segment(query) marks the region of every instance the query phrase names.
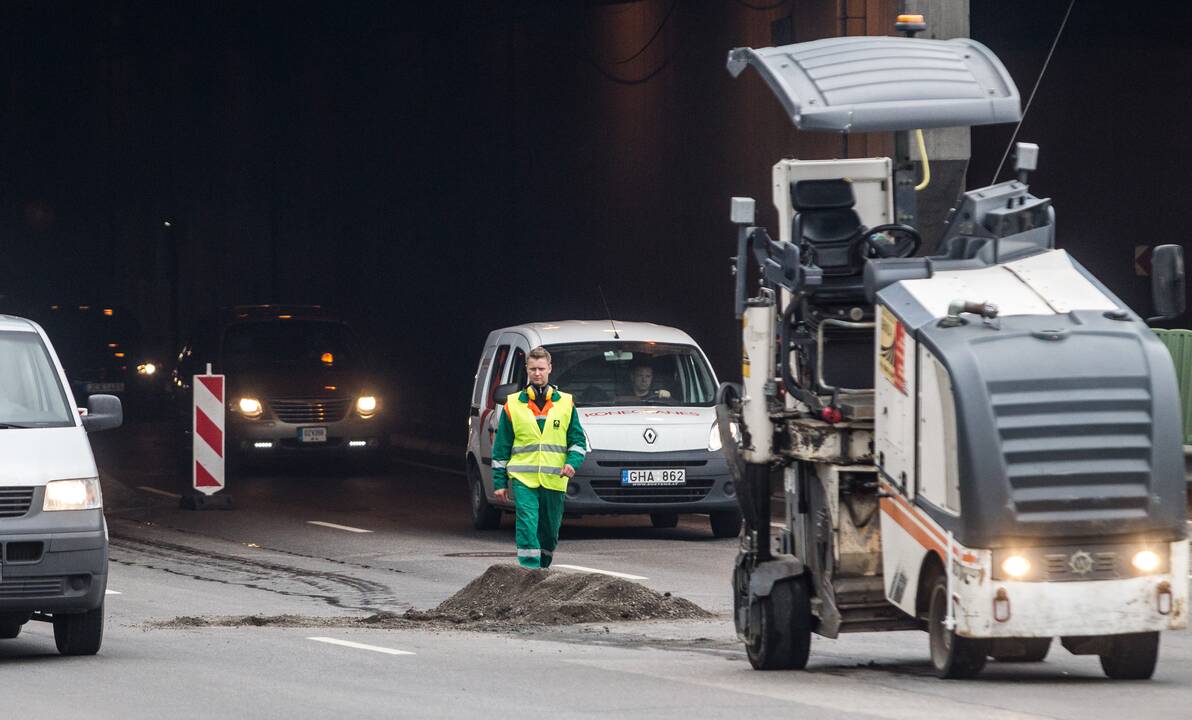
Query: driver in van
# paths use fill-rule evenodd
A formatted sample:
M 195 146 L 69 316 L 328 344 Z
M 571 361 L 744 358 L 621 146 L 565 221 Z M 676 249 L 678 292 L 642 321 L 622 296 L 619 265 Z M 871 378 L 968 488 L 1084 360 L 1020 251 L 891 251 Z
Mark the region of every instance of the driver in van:
M 632 394 L 625 399 L 644 402 L 654 400 L 671 398 L 671 393 L 665 389 L 653 389 L 654 372 L 652 366 L 645 364 L 638 364 L 633 366 L 630 373 L 632 389 Z

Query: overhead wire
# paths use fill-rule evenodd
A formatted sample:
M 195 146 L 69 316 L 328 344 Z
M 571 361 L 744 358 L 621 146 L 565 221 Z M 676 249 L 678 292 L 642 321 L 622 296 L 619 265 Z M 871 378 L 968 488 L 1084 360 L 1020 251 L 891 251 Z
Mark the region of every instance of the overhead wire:
M 1048 53 L 1020 118 L 1014 129 L 1010 140 L 996 169 L 990 184 L 995 184 L 1014 144 L 1022 124 L 1026 117 L 1060 39 L 1063 33 L 1076 0 L 1071 0 L 1059 28 L 1054 38 Z
M 667 68 L 679 50 L 680 39 L 679 44 L 655 67 L 641 76 L 634 78 L 626 78 L 605 67 L 594 55 L 589 47 L 589 52 L 585 54 L 584 59 L 602 76 L 615 83 L 630 86 L 647 83 Z M 650 38 L 638 51 L 623 60 L 613 61 L 613 64 L 622 65 L 632 61 L 645 52 L 661 35 L 663 30 L 671 21 L 674 11 L 678 5 L 678 0 L 673 0 L 663 19 Z M 587 36 L 587 29 L 586 24 L 584 31 Z

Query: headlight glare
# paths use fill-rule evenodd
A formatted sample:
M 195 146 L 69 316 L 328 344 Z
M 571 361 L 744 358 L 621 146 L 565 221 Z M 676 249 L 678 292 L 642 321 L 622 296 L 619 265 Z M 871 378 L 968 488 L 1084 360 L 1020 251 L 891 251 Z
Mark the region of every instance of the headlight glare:
M 357 412 L 363 417 L 369 417 L 377 412 L 378 402 L 376 396 L 361 396 L 356 402 Z
M 1029 561 L 1025 557 L 1018 555 L 1012 555 L 1004 560 L 1002 564 L 1002 570 L 1008 575 L 1015 578 L 1021 578 L 1028 574 L 1031 566 Z
M 102 507 L 102 496 L 98 479 L 94 478 L 51 481 L 46 484 L 43 511 L 88 510 Z
M 1152 573 L 1159 569 L 1161 562 L 1159 555 L 1153 551 L 1149 550 L 1143 550 L 1138 552 L 1133 556 L 1132 561 L 1133 566 L 1139 571 L 1145 573 Z
M 151 362 L 146 362 L 137 366 L 137 373 L 141 375 L 150 376 L 154 375 L 158 369 L 155 363 Z
M 246 417 L 253 418 L 259 417 L 263 412 L 263 407 L 259 400 L 252 398 L 240 398 L 238 402 L 238 406 L 240 413 Z

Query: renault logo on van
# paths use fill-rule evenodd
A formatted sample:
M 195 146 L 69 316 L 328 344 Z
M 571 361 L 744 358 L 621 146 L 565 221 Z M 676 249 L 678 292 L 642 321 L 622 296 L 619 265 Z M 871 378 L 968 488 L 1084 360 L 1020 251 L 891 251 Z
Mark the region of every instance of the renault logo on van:
M 657 432 L 652 428 L 648 428 L 643 432 L 643 437 L 647 444 L 653 444 L 657 438 Z

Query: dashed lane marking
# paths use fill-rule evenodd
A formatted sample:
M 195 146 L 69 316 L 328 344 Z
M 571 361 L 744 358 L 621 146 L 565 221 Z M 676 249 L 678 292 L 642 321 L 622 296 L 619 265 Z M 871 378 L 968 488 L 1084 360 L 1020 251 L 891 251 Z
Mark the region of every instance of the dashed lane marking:
M 647 580 L 647 577 L 610 571 L 566 564 L 553 564 L 552 568 L 563 568 L 583 572 L 603 575 L 621 578 L 631 580 Z
M 137 488 L 145 492 L 171 498 L 178 499 L 182 497 L 180 494 L 162 490 L 149 486 L 140 486 Z
M 106 589 L 105 592 L 106 595 L 119 595 L 123 594 L 121 592 L 109 589 Z
M 308 637 L 307 640 L 333 645 L 356 649 L 369 651 L 392 655 L 415 655 L 413 652 L 359 643 L 327 637 Z
M 356 533 L 372 533 L 372 530 L 363 529 L 332 523 L 321 521 L 307 521 L 308 524 Z

